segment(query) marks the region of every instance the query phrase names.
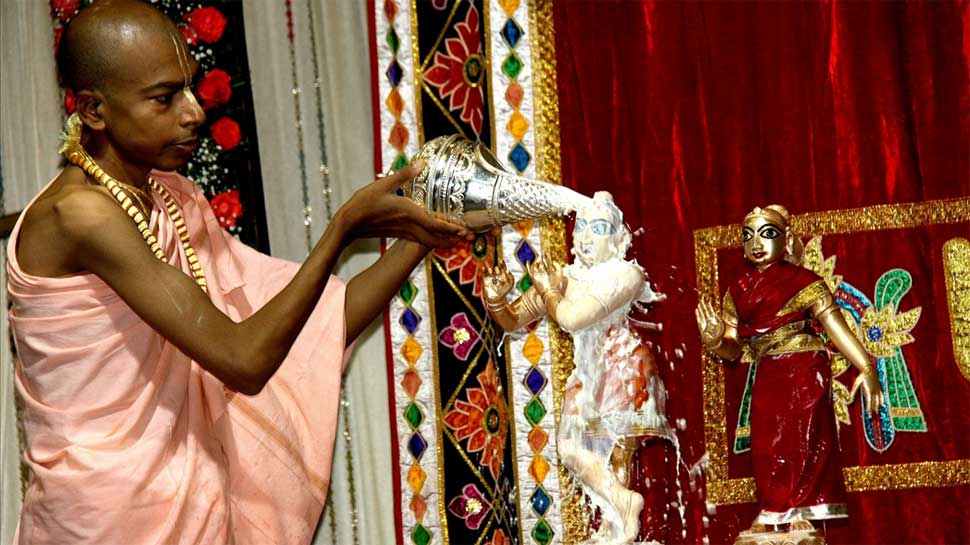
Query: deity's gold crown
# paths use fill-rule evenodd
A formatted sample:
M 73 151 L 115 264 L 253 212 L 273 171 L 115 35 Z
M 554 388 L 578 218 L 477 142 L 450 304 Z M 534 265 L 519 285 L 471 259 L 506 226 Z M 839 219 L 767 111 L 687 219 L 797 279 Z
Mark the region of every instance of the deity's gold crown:
M 787 229 L 790 225 L 789 219 L 790 215 L 788 211 L 784 206 L 776 204 L 772 204 L 763 208 L 756 207 L 743 218 L 745 223 L 750 219 L 756 217 L 760 217 Z

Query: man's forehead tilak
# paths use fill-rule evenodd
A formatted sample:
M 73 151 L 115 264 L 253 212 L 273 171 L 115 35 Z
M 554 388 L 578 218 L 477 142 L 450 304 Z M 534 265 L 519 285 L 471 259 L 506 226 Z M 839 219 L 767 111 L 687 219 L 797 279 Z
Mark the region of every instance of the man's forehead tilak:
M 190 68 L 191 64 L 188 58 L 188 54 L 183 42 L 176 36 L 174 32 L 170 32 L 169 35 L 175 48 L 176 54 L 179 64 L 180 69 L 183 75 L 184 83 L 183 93 L 193 106 L 201 109 L 191 89 L 192 76 Z

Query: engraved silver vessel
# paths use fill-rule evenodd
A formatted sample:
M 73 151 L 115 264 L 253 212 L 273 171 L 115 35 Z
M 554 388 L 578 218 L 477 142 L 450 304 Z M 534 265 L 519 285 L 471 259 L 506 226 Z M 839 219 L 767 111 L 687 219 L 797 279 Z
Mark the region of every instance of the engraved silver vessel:
M 464 221 L 473 231 L 480 232 L 518 221 L 568 213 L 581 207 L 589 201 L 588 197 L 564 187 L 515 175 L 494 156 L 486 146 L 468 140 L 459 135 L 437 137 L 425 143 L 416 157 L 426 160 L 426 165 L 420 175 L 403 187 L 405 195 L 422 205 L 431 212 L 443 214 L 450 218 Z

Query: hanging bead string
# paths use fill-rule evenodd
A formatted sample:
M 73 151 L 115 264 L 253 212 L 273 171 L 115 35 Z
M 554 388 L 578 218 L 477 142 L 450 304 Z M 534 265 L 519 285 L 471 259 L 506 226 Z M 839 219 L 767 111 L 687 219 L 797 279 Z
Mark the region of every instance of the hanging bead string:
M 321 82 L 317 52 L 317 45 L 313 4 L 312 0 L 307 0 L 306 5 L 308 16 L 310 48 L 314 79 L 313 83 L 315 95 L 317 114 L 317 126 L 319 141 L 320 162 L 319 169 L 323 183 L 322 193 L 324 200 L 324 213 L 328 221 L 332 220 L 333 213 L 332 196 L 332 188 L 330 182 L 324 118 Z M 345 457 L 347 469 L 349 492 L 352 539 L 354 545 L 359 545 L 358 512 L 357 492 L 355 481 L 355 467 L 349 415 L 351 410 L 347 392 L 348 388 L 341 388 L 340 400 L 343 429 L 342 433 L 345 444 Z M 336 535 L 335 520 L 331 512 L 331 525 L 332 535 L 336 544 Z
M 149 228 L 147 213 L 148 208 L 138 195 L 140 192 L 148 201 L 148 195 L 140 190 L 113 178 L 94 162 L 84 149 L 80 142 L 81 124 L 79 116 L 75 113 L 68 118 L 63 138 L 64 142 L 59 151 L 65 155 L 69 162 L 79 167 L 95 179 L 108 190 L 133 221 L 152 252 L 160 260 L 166 262 L 166 256 L 156 238 Z M 190 244 L 187 227 L 183 217 L 174 199 L 168 191 L 149 176 L 148 183 L 150 188 L 159 194 L 163 201 L 167 212 L 175 227 L 189 263 L 191 275 L 203 292 L 207 293 L 207 284 L 203 270 L 194 249 Z M 141 208 L 133 202 L 132 197 L 141 204 Z
M 203 292 L 207 293 L 207 282 L 198 257 L 190 242 L 187 226 L 175 200 L 164 186 L 160 185 L 154 178 L 148 177 L 148 185 L 161 197 L 165 206 L 166 210 L 174 225 L 188 262 L 191 274 Z
M 305 241 L 309 252 L 313 248 L 312 235 L 312 209 L 310 202 L 306 168 L 306 162 L 302 124 L 302 116 L 300 98 L 302 90 L 299 84 L 296 57 L 294 27 L 292 11 L 292 0 L 285 0 L 285 10 L 287 25 L 287 36 L 289 43 L 289 56 L 292 85 L 291 91 L 294 103 L 295 121 L 301 186 L 303 202 Z
M 310 30 L 309 35 L 314 79 L 313 83 L 317 109 L 317 124 L 319 139 L 320 162 L 319 169 L 323 183 L 322 194 L 324 198 L 325 214 L 328 220 L 332 219 L 333 214 L 332 203 L 332 188 L 330 182 L 330 177 L 329 163 L 326 142 L 326 137 L 322 99 L 321 82 L 317 52 L 313 4 L 313 0 L 307 0 L 306 5 Z

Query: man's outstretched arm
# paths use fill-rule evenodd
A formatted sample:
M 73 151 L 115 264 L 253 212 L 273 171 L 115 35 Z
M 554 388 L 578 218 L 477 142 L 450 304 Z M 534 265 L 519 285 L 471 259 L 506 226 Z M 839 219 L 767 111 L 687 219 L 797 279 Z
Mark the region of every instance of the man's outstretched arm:
M 429 248 L 417 243 L 405 240 L 399 240 L 372 265 L 355 276 L 347 285 L 345 299 L 346 345 L 350 346 L 369 324 L 378 316 L 391 300 L 414 269 L 428 253 Z
M 456 243 L 466 230 L 459 226 L 433 217 L 405 198 L 396 196 L 393 191 L 402 183 L 417 174 L 418 168 L 410 166 L 397 174 L 364 187 L 336 214 L 334 220 L 290 283 L 265 305 L 246 320 L 236 323 L 216 308 L 189 276 L 155 258 L 131 221 L 106 192 L 95 189 L 80 191 L 56 205 L 60 236 L 67 240 L 67 251 L 74 267 L 92 272 L 102 278 L 145 322 L 232 389 L 247 394 L 258 393 L 280 365 L 324 290 L 338 256 L 347 242 L 353 238 L 386 237 L 414 238 L 429 246 Z

